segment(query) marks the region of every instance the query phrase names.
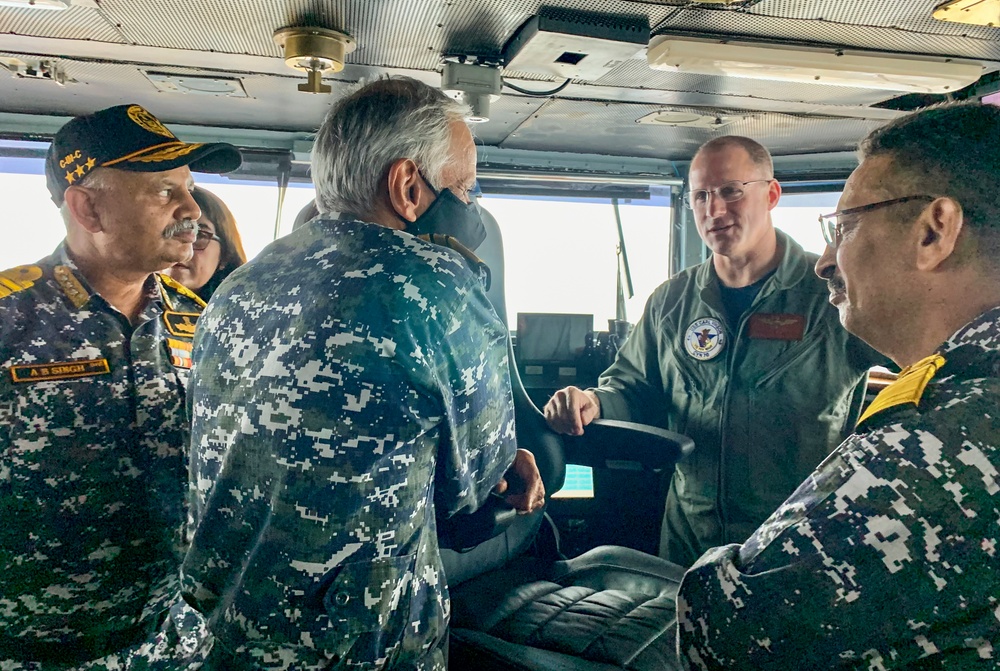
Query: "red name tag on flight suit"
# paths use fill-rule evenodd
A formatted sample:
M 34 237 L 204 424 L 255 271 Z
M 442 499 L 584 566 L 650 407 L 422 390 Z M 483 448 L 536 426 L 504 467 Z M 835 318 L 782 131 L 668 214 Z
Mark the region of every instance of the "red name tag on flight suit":
M 773 313 L 762 313 L 751 315 L 749 322 L 748 334 L 750 338 L 759 339 L 784 340 L 802 340 L 805 328 L 805 319 L 804 315 Z

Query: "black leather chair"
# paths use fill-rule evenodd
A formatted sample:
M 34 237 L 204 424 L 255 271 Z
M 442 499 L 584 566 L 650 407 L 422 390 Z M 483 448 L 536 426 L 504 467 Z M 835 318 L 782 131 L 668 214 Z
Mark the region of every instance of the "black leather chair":
M 631 671 L 675 669 L 675 593 L 684 569 L 653 556 L 624 547 L 602 546 L 569 560 L 558 553 L 558 534 L 542 512 L 520 517 L 497 500 L 472 516 L 457 516 L 439 524 L 439 537 L 452 599 L 452 627 L 449 665 L 451 669 L 601 671 L 624 669 Z M 549 495 L 562 488 L 567 457 L 574 463 L 600 468 L 609 466 L 666 470 L 694 447 L 689 438 L 662 429 L 599 419 L 586 428 L 583 436 L 571 438 L 553 433 L 525 392 L 518 375 L 513 349 L 509 348 L 519 446 L 533 451 Z M 478 252 L 491 269 L 492 282 L 489 294 L 500 317 L 507 322 L 503 292 L 504 270 L 501 234 L 495 221 L 487 216 L 488 237 Z

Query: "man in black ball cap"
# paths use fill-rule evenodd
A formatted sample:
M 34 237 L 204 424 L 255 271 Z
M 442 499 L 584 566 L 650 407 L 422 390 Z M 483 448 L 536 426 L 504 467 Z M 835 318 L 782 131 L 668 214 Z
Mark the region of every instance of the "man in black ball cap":
M 66 237 L 53 254 L 35 263 L 0 272 L 0 551 L 0 667 L 17 669 L 116 668 L 171 666 L 197 643 L 199 619 L 177 600 L 177 575 L 185 547 L 188 423 L 184 402 L 194 327 L 204 302 L 160 271 L 191 258 L 201 212 L 191 196 L 193 170 L 221 173 L 238 168 L 242 157 L 233 145 L 182 142 L 143 106 L 121 105 L 72 119 L 57 132 L 46 159 L 47 186 L 66 223 Z

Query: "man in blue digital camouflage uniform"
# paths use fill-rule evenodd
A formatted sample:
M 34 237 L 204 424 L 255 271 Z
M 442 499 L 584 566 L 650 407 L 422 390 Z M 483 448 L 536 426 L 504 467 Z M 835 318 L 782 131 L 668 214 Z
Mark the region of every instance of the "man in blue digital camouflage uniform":
M 721 136 L 703 144 L 691 162 L 687 200 L 700 236 L 713 253 L 708 261 L 679 273 L 653 291 L 636 326 L 595 389 L 582 390 L 572 387 L 557 392 L 545 407 L 546 418 L 556 431 L 578 435 L 594 417 L 635 421 L 660 426 L 692 437 L 696 449 L 676 465 L 665 504 L 658 554 L 675 563 L 688 567 L 709 547 L 744 540 L 853 429 L 863 401 L 868 369 L 882 358 L 842 328 L 827 298 L 826 286 L 812 271 L 817 258 L 773 226 L 770 214 L 782 196 L 769 151 L 754 140 L 739 136 Z
M 679 653 L 691 669 L 1000 669 L 1000 228 L 1000 156 L 995 147 L 1000 128 L 1000 108 L 977 104 L 936 107 L 900 119 L 873 133 L 861 144 L 861 164 L 848 181 L 837 213 L 823 218 L 828 246 L 815 271 L 826 280 L 844 326 L 904 368 L 897 381 L 884 390 L 864 412 L 857 429 L 744 544 L 714 548 L 685 574 L 678 597 Z
M 374 81 L 335 104 L 320 129 L 312 155 L 320 216 L 274 244 L 226 279 L 202 317 L 195 343 L 192 388 L 192 479 L 197 527 L 182 573 L 188 600 L 208 615 L 214 641 L 205 669 L 444 669 L 449 600 L 437 544 L 435 516 L 476 510 L 499 484 L 515 507 L 526 512 L 541 506 L 545 494 L 530 453 L 516 449 L 505 329 L 486 299 L 481 265 L 469 251 L 482 241 L 485 227 L 468 194 L 475 181 L 476 150 L 463 117 L 468 110 L 437 90 L 409 78 Z
M 196 296 L 157 271 L 191 258 L 200 211 L 190 196 L 191 169 L 220 172 L 239 166 L 240 153 L 231 145 L 182 143 L 148 111 L 138 105 L 122 105 L 71 120 L 56 135 L 45 162 L 48 187 L 66 222 L 66 238 L 49 258 L 0 273 L 0 599 L 0 666 L 3 670 L 64 668 L 87 664 L 92 668 L 143 668 L 167 663 L 193 641 L 179 641 L 177 621 L 163 621 L 177 592 L 186 508 L 188 423 L 184 403 L 194 325 L 204 305 Z M 176 609 L 181 620 L 194 613 Z

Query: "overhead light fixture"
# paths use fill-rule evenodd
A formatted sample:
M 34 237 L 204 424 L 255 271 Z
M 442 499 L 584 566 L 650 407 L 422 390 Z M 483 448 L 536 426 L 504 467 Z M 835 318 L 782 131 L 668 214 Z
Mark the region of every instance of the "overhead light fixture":
M 355 50 L 356 43 L 350 36 L 339 31 L 317 27 L 286 27 L 276 31 L 273 36 L 274 42 L 283 49 L 286 65 L 290 67 L 307 73 L 308 81 L 298 86 L 298 90 L 313 93 L 331 93 L 331 87 L 322 83 L 322 74 L 340 72 L 344 67 L 345 55 Z
M 846 51 L 833 48 L 807 48 L 794 46 L 741 43 L 699 38 L 660 36 L 652 40 L 647 51 L 648 62 L 651 68 L 678 72 L 771 80 L 822 84 L 914 93 L 945 93 L 957 90 L 977 81 L 984 71 L 983 64 L 967 61 L 959 62 L 945 58 L 902 56 Z
M 932 14 L 933 18 L 942 21 L 993 27 L 1000 26 L 1000 0 L 949 0 L 936 8 Z
M 69 8 L 73 0 L 0 0 L 0 6 L 46 10 L 64 10 Z
M 499 98 L 502 85 L 500 67 L 493 65 L 464 63 L 460 62 L 446 61 L 443 67 L 441 89 L 459 99 L 471 108 L 471 114 L 466 121 L 476 123 L 489 121 L 491 102 Z

